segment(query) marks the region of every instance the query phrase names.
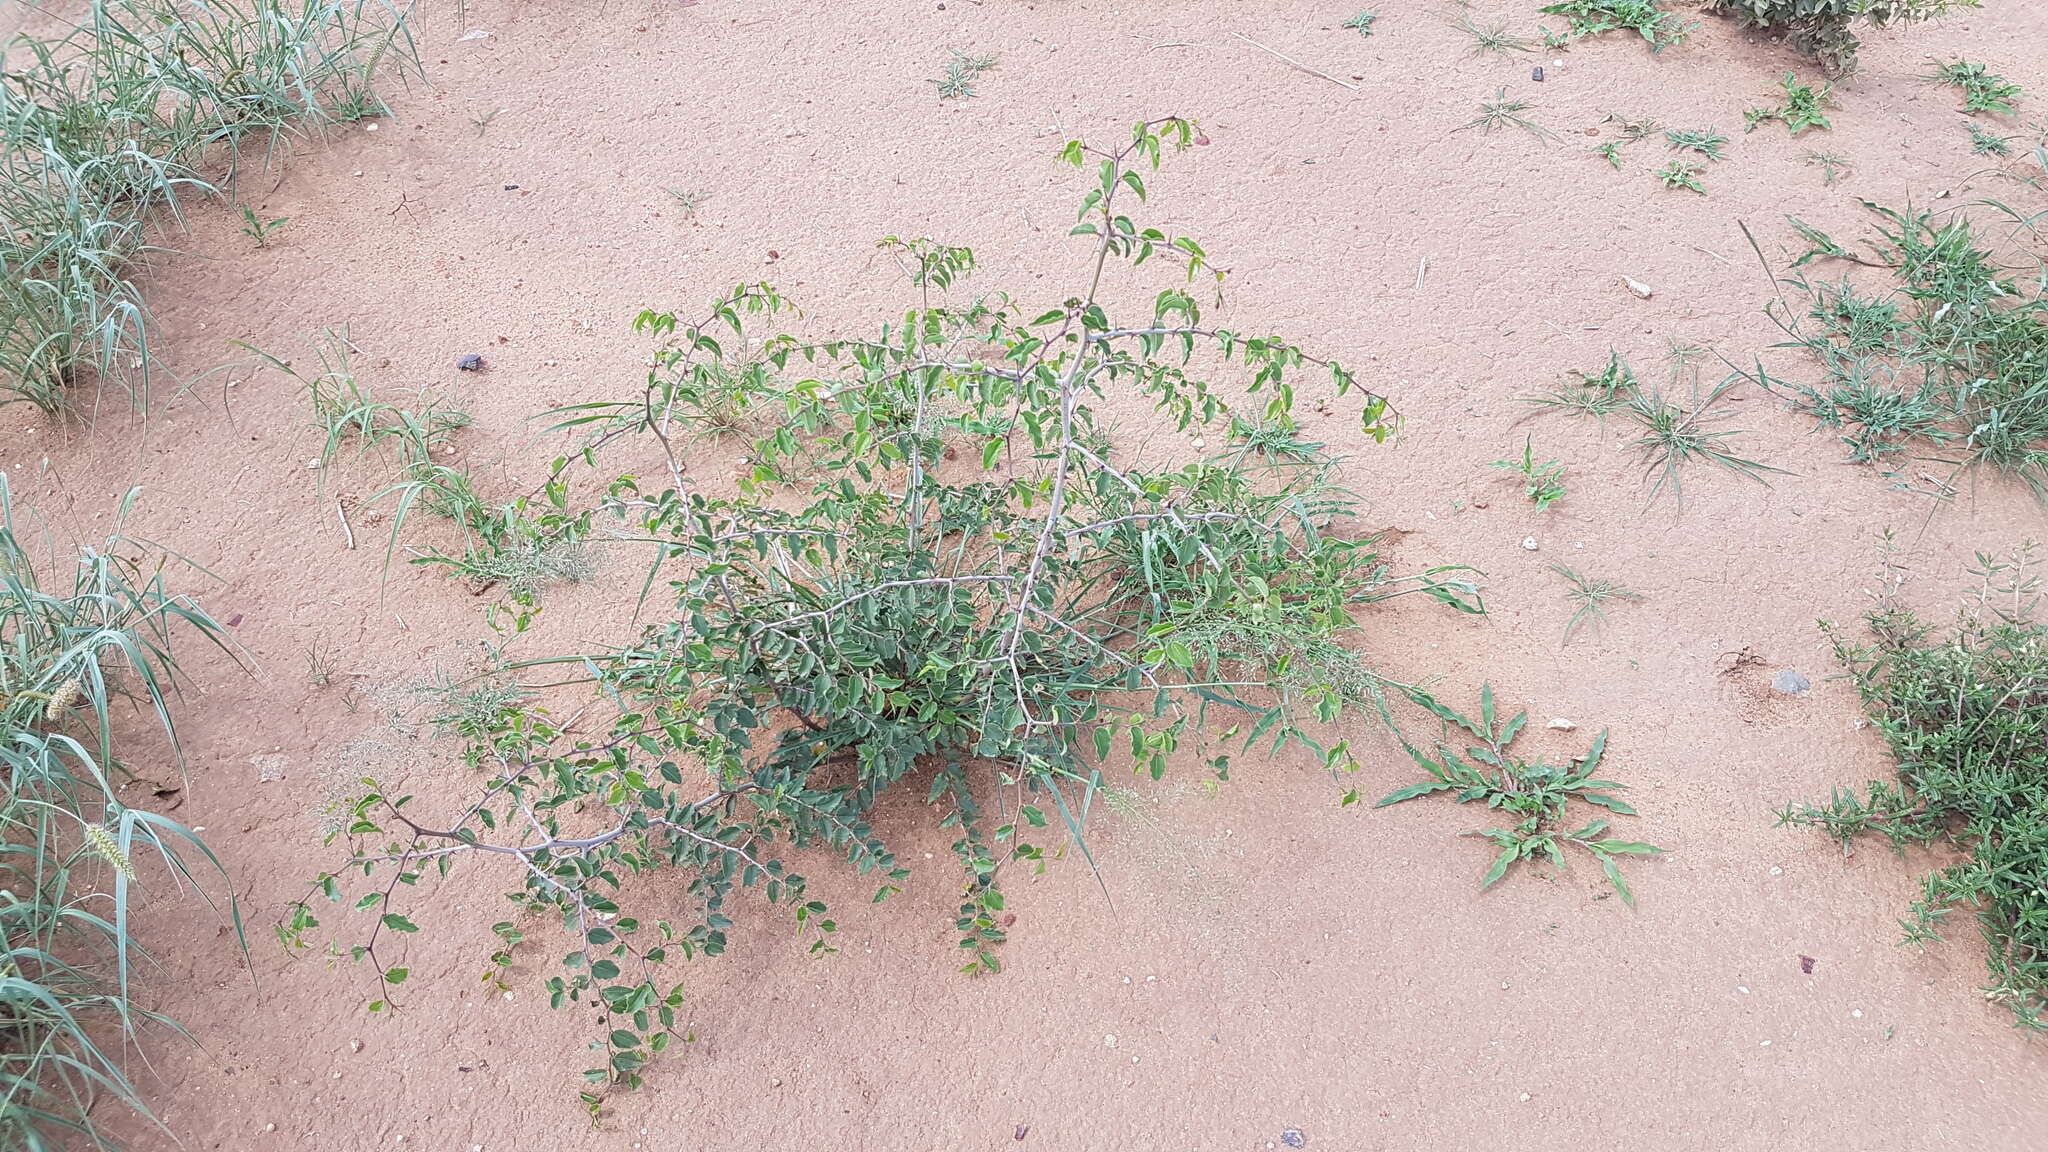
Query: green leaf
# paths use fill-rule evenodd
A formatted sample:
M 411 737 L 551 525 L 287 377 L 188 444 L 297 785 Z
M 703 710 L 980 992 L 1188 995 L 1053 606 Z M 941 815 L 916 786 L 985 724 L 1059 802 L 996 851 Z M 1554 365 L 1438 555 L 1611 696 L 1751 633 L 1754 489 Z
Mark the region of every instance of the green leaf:
M 1596 853 L 1607 879 L 1628 906 L 1634 909 L 1635 903 L 1633 895 L 1614 860 L 1604 853 Z
M 418 931 L 417 926 L 405 916 L 395 913 L 386 913 L 381 918 L 383 926 L 393 931 L 403 933 L 413 933 Z
M 1638 815 L 1637 811 L 1624 801 L 1603 793 L 1593 792 L 1579 792 L 1579 797 L 1587 802 L 1606 808 L 1620 814 L 1633 816 Z
M 1432 781 L 1415 784 L 1401 788 L 1389 793 L 1375 804 L 1374 808 L 1381 808 L 1454 787 L 1451 783 Z
M 1489 888 L 1504 877 L 1510 866 L 1521 855 L 1521 845 L 1511 843 L 1501 851 L 1482 881 L 1482 890 Z

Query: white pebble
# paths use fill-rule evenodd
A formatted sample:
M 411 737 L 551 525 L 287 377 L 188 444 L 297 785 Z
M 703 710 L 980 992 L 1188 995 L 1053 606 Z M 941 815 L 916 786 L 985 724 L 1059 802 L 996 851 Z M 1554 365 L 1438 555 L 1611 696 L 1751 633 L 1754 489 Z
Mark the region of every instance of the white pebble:
M 370 123 L 365 126 L 365 130 L 369 132 L 374 132 L 378 131 L 378 125 L 375 123 Z
M 1531 536 L 1525 538 L 1521 543 L 1521 547 L 1526 550 L 1533 551 L 1537 550 L 1539 546 L 1535 537 Z
M 1750 994 L 1750 989 L 1745 986 L 1737 986 L 1737 991 L 1742 994 L 1746 995 Z
M 1113 1034 L 1105 1036 L 1104 1041 L 1105 1047 L 1113 1049 L 1117 1046 L 1117 1037 Z
M 1852 1018 L 1860 1019 L 1864 1015 L 1860 1009 L 1852 1009 L 1850 1014 Z
M 1772 1040 L 1764 1040 L 1760 1042 L 1760 1047 L 1768 1047 L 1772 1045 Z
M 1574 730 L 1577 726 L 1576 723 L 1564 718 L 1555 718 L 1550 720 L 1547 726 L 1550 729 L 1566 731 Z
M 1782 874 L 1783 870 L 1782 867 L 1774 866 L 1769 869 L 1769 874 L 1773 876 L 1777 876 Z
M 1191 446 L 1196 449 L 1202 449 L 1205 445 L 1205 439 L 1199 436 L 1192 439 Z

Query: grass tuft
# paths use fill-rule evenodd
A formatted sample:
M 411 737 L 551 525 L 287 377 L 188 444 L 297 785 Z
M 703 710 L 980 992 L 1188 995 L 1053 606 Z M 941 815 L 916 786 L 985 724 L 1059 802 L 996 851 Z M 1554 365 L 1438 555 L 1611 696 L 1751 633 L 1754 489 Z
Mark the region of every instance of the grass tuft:
M 1853 461 L 1890 464 L 1916 455 L 1957 470 L 1982 465 L 2018 479 L 2048 501 L 2048 270 L 2021 279 L 2008 273 L 1965 215 L 1890 209 L 1866 203 L 1880 221 L 1870 257 L 1861 256 L 1812 226 L 1792 222 L 1810 246 L 1792 268 L 1834 259 L 1889 272 L 1890 284 L 1873 288 L 1847 277 L 1837 281 L 1815 280 L 1803 271 L 1782 282 L 1804 297 L 1804 313 L 1771 311 L 1796 347 L 1806 350 L 1823 369 L 1816 384 L 1789 384 L 1769 377 L 1759 365 L 1752 378 L 1788 396 L 1793 406 L 1837 433 Z
M 68 391 L 88 378 L 115 385 L 144 402 L 156 366 L 149 347 L 147 311 L 127 266 L 147 248 L 144 229 L 158 214 L 178 215 L 185 201 L 232 182 L 246 152 L 260 149 L 266 161 L 305 130 L 385 112 L 372 84 L 383 71 L 417 68 L 403 12 L 371 0 L 236 0 L 192 5 L 168 0 L 94 0 L 81 18 L 58 40 L 18 38 L 0 48 L 9 65 L 0 93 L 0 265 L 0 403 L 25 402 L 51 414 L 64 408 Z

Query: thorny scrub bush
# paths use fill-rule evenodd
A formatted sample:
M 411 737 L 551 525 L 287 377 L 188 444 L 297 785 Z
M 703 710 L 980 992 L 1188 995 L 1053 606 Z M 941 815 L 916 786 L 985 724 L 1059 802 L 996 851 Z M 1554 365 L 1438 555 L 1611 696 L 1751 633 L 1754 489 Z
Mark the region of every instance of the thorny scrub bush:
M 1953 10 L 1980 8 L 1980 0 L 1710 0 L 1706 10 L 1732 13 L 1743 26 L 1784 32 L 1794 48 L 1817 59 L 1833 75 L 1853 71 L 1860 42 L 1852 26 L 1860 21 L 1875 29 L 1933 18 Z
M 1885 603 L 1867 617 L 1872 640 L 1857 644 L 1835 625 L 1822 625 L 1898 763 L 1897 781 L 1873 781 L 1861 793 L 1838 788 L 1826 803 L 1789 806 L 1778 813 L 1779 823 L 1820 827 L 1840 840 L 1845 851 L 1860 837 L 1880 836 L 1901 853 L 1909 846 L 1943 844 L 1964 858 L 1924 877 L 1921 895 L 1901 924 L 1906 944 L 1931 942 L 1954 910 L 1972 909 L 1987 945 L 1988 997 L 2010 1008 L 2020 1026 L 2038 1031 L 2048 1027 L 2048 746 L 2048 629 L 2034 614 L 2040 588 L 2030 572 L 2031 556 L 2024 552 L 2001 563 L 1980 554 L 1975 572 L 1983 582 L 1975 601 L 1945 635 L 1921 623 L 1910 611 Z
M 724 951 L 736 889 L 757 888 L 825 952 L 837 925 L 784 856 L 811 848 L 840 854 L 887 900 L 908 875 L 869 820 L 889 789 L 915 785 L 951 830 L 963 877 L 956 925 L 964 972 L 996 972 L 1007 877 L 1084 843 L 1081 816 L 1116 765 L 1158 778 L 1176 754 L 1196 753 L 1222 779 L 1236 750 L 1305 747 L 1336 772 L 1356 767 L 1345 743 L 1325 743 L 1315 727 L 1377 700 L 1384 685 L 1347 646 L 1358 608 L 1416 588 L 1464 612 L 1481 612 L 1473 587 L 1445 569 L 1398 580 L 1347 519 L 1355 504 L 1333 459 L 1292 418 L 1303 373 L 1316 368 L 1338 397 L 1352 397 L 1375 441 L 1394 432 L 1394 411 L 1343 367 L 1285 341 L 1208 326 L 1191 292 L 1169 286 L 1137 324 L 1115 323 L 1096 292 L 1109 262 L 1176 261 L 1188 282 L 1221 280 L 1198 242 L 1135 223 L 1123 205 L 1146 198 L 1145 174 L 1193 138 L 1191 122 L 1144 122 L 1114 151 L 1069 142 L 1060 159 L 1097 171 L 1072 232 L 1090 244 L 1073 296 L 1045 310 L 1024 310 L 1000 295 L 953 306 L 932 301 L 974 265 L 970 252 L 925 241 L 893 242 L 922 298 L 874 338 L 807 342 L 760 330 L 789 306 L 766 285 L 739 286 L 696 321 L 645 312 L 637 327 L 669 340 L 638 398 L 560 409 L 556 426 L 584 433 L 583 461 L 630 437 L 649 436 L 668 460 L 660 491 L 629 475 L 611 484 L 607 506 L 657 551 L 645 587 L 666 577 L 673 612 L 616 652 L 563 659 L 588 673 L 610 734 L 573 739 L 541 708 L 516 708 L 475 738 L 494 774 L 468 805 L 431 818 L 394 781 L 365 779 L 345 834 L 350 853 L 280 928 L 287 947 L 309 949 L 317 901 L 334 902 L 344 949 L 376 970 L 378 1011 L 410 974 L 401 957 L 420 885 L 468 859 L 501 859 L 521 881 L 516 906 L 558 915 L 572 941 L 547 989 L 554 1006 L 595 1004 L 602 1020 L 585 1103 L 594 1109 L 683 1033 L 681 992 L 663 962 Z M 1095 404 L 1108 397 L 1147 398 L 1201 455 L 1179 464 L 1128 456 Z M 677 452 L 691 427 L 745 427 L 749 469 L 730 498 L 692 488 Z M 633 878 L 653 872 L 686 878 L 693 911 L 686 919 L 644 919 L 622 903 Z M 513 942 L 534 933 L 508 920 L 485 979 L 502 980 Z M 1199 367 L 1244 373 L 1226 391 Z
M 194 602 L 167 589 L 160 563 L 145 566 L 134 543 L 118 536 L 77 556 L 69 589 L 46 587 L 17 529 L 4 473 L 0 475 L 0 762 L 6 770 L 0 788 L 0 1146 L 26 1150 L 108 1146 L 106 1101 L 149 1115 L 122 1065 L 141 1029 L 158 1025 L 183 1034 L 176 1024 L 134 1003 L 130 979 L 137 961 L 148 957 L 129 929 L 131 901 L 150 853 L 177 882 L 193 881 L 188 852 L 218 872 L 219 862 L 192 832 L 160 814 L 123 804 L 114 785 L 128 775 L 115 749 L 116 706 L 127 700 L 152 716 L 177 751 L 170 701 L 178 669 L 171 649 L 175 634 L 189 630 L 224 647 L 224 633 Z
M 55 413 L 83 368 L 144 398 L 153 372 L 144 305 L 126 266 L 150 246 L 146 232 L 156 212 L 179 213 L 181 196 L 213 193 L 207 172 L 222 167 L 231 178 L 245 145 L 277 146 L 299 126 L 358 119 L 385 111 L 372 86 L 382 69 L 417 67 L 405 12 L 379 0 L 232 0 L 195 4 L 166 0 L 91 0 L 68 33 L 53 41 L 19 37 L 0 48 L 0 222 L 0 403 L 26 402 Z
M 1963 214 L 1888 210 L 1865 201 L 1881 222 L 1867 258 L 1795 218 L 1790 223 L 1811 246 L 1791 265 L 1795 270 L 1819 261 L 1842 261 L 1874 269 L 1890 282 L 1874 287 L 1846 275 L 1838 281 L 1814 280 L 1801 271 L 1779 282 L 1803 297 L 1804 317 L 1788 304 L 1766 307 L 1792 340 L 1776 347 L 1805 349 L 1823 368 L 1820 383 L 1795 385 L 1769 378 L 1760 364 L 1752 378 L 1790 397 L 1794 407 L 1836 431 L 1854 461 L 1881 464 L 1900 486 L 1946 497 L 1955 472 L 1980 463 L 2019 479 L 2048 500 L 2048 291 L 2048 269 L 2040 265 L 2024 278 L 2009 274 Z M 1914 476 L 1907 466 L 1914 459 L 1945 465 L 1951 476 Z

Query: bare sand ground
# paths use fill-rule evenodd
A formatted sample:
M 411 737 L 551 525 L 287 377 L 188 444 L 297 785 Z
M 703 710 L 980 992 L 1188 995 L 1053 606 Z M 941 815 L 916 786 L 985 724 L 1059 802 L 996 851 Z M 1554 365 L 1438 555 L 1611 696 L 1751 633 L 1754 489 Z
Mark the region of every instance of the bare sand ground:
M 1741 117 L 1798 60 L 1717 20 L 1661 59 L 1620 36 L 1536 56 L 1474 57 L 1437 3 L 1386 2 L 1371 40 L 1341 29 L 1334 3 L 514 3 L 483 0 L 420 25 L 430 81 L 395 97 L 396 118 L 303 146 L 281 173 L 246 176 L 244 194 L 288 227 L 258 251 L 223 209 L 198 210 L 148 285 L 171 365 L 189 377 L 238 357 L 230 338 L 290 353 L 318 328 L 346 324 L 372 386 L 452 389 L 479 417 L 461 452 L 501 498 L 535 482 L 560 442 L 534 441 L 525 420 L 546 406 L 631 393 L 649 346 L 626 327 L 639 307 L 696 307 L 736 281 L 770 278 L 801 301 L 814 328 L 871 329 L 910 299 L 873 239 L 925 233 L 978 251 L 982 286 L 1053 304 L 1073 291 L 1080 250 L 1064 235 L 1082 180 L 1049 160 L 1064 137 L 1118 138 L 1142 116 L 1198 117 L 1210 141 L 1155 176 L 1153 216 L 1200 238 L 1230 275 L 1228 323 L 1285 333 L 1361 366 L 1408 418 L 1398 444 L 1361 444 L 1343 412 L 1311 428 L 1339 448 L 1406 568 L 1459 561 L 1485 569 L 1492 616 L 1474 621 L 1408 602 L 1371 616 L 1369 657 L 1393 677 L 1439 677 L 1456 699 L 1490 679 L 1510 704 L 1581 725 L 1531 738 L 1559 756 L 1611 726 L 1610 764 L 1643 814 L 1630 831 L 1672 852 L 1634 871 L 1641 907 L 1625 909 L 1588 869 L 1476 890 L 1487 846 L 1458 836 L 1483 817 L 1445 803 L 1340 811 L 1334 786 L 1307 761 L 1246 762 L 1217 796 L 1174 774 L 1092 825 L 1108 899 L 1077 860 L 1012 889 L 1017 921 L 999 978 L 956 976 L 948 841 L 906 796 L 880 822 L 919 872 L 904 898 L 878 909 L 825 862 L 809 869 L 841 907 L 841 955 L 808 959 L 770 913 L 747 917 L 730 954 L 687 970 L 698 1040 L 592 1128 L 573 1098 L 588 1022 L 540 1003 L 554 943 L 528 948 L 508 996 L 477 982 L 509 878 L 473 872 L 423 913 L 407 1010 L 369 1018 L 361 972 L 284 958 L 266 933 L 322 866 L 315 811 L 347 748 L 381 723 L 367 697 L 475 659 L 483 602 L 432 574 L 397 569 L 381 598 L 375 525 L 346 550 L 334 502 L 358 509 L 384 479 L 374 465 L 315 474 L 304 399 L 277 375 L 241 369 L 210 376 L 139 423 L 108 401 L 90 432 L 7 418 L 0 467 L 65 532 L 97 533 L 129 483 L 145 489 L 133 531 L 176 547 L 221 579 L 203 591 L 260 671 L 201 663 L 183 722 L 191 779 L 176 815 L 205 828 L 238 880 L 252 925 L 253 979 L 228 931 L 189 900 L 159 900 L 146 927 L 165 966 L 150 993 L 202 1046 L 153 1045 L 150 1091 L 173 1138 L 142 1133 L 141 1148 L 471 1148 L 1266 1149 L 1297 1128 L 1312 1148 L 2030 1149 L 2048 1145 L 2043 1049 L 1984 998 L 1974 934 L 1925 952 L 1896 947 L 1896 921 L 1926 864 L 1771 827 L 1770 808 L 1889 771 L 1813 622 L 1856 618 L 1877 578 L 1876 534 L 1901 530 L 1912 603 L 1945 613 L 1968 558 L 2042 533 L 2041 505 L 1989 479 L 1940 511 L 1844 461 L 1828 437 L 1753 388 L 1734 398 L 1743 453 L 1791 471 L 1767 488 L 1701 468 L 1685 474 L 1685 504 L 1649 507 L 1622 429 L 1556 420 L 1519 425 L 1521 396 L 1620 350 L 1659 375 L 1667 339 L 1704 343 L 1740 361 L 1778 337 L 1759 309 L 1771 290 L 1736 224 L 1747 220 L 1775 260 L 1794 242 L 1783 215 L 1854 234 L 1860 198 L 1927 205 L 2008 192 L 1972 155 L 1950 92 L 1922 83 L 1928 56 L 1965 54 L 2048 94 L 2048 13 L 2022 1 L 1871 42 L 1827 134 L 1740 133 Z M 1705 198 L 1656 186 L 1661 144 L 1636 144 L 1622 173 L 1587 153 L 1608 109 L 1731 135 Z M 630 575 L 557 595 L 517 656 L 575 650 L 617 637 L 630 608 Z M 1556 562 L 1623 581 L 1648 597 L 1567 646 Z M 1527 433 L 1570 466 L 1571 496 L 1539 516 L 1496 469 Z M 1564 141 L 1456 130 L 1503 84 Z M 951 47 L 1001 55 L 973 100 L 940 103 L 930 82 Z M 429 795 L 457 795 L 464 770 L 406 747 L 386 753 Z M 1369 797 L 1408 780 L 1411 768 L 1361 722 Z M 1818 147 L 1854 162 L 1834 188 L 1804 156 Z M 1780 667 L 1814 679 L 1803 699 L 1768 691 Z M 695 221 L 680 218 L 666 186 L 708 193 Z M 1293 70 L 1236 32 L 1356 86 Z M 316 646 L 340 671 L 326 688 L 306 675 Z M 707 446 L 693 474 L 730 467 Z

